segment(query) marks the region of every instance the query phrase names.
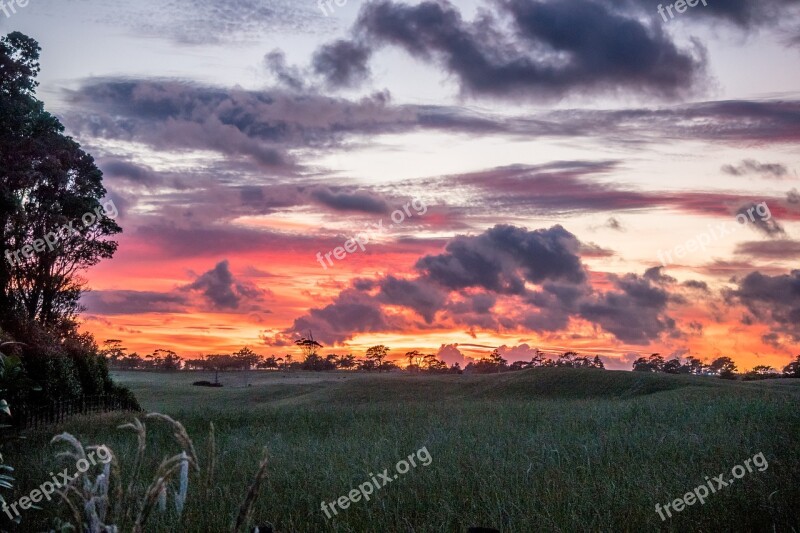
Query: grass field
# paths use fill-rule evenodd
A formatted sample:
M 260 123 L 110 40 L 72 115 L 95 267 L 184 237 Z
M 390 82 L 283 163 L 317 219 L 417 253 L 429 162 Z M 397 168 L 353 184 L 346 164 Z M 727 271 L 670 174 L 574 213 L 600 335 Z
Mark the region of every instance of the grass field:
M 697 377 L 565 369 L 540 369 L 489 376 L 435 376 L 289 373 L 223 374 L 223 389 L 192 388 L 191 382 L 209 377 L 198 374 L 115 373 L 115 379 L 132 388 L 146 410 L 166 413 L 183 422 L 196 445 L 201 464 L 207 456 L 206 436 L 212 420 L 217 432 L 217 473 L 212 494 L 203 498 L 197 480 L 191 478 L 183 525 L 175 528 L 173 516 L 155 514 L 146 531 L 229 531 L 266 446 L 269 458 L 268 477 L 254 510 L 255 523 L 272 523 L 280 532 L 349 531 L 457 532 L 476 525 L 512 532 L 555 531 L 705 531 L 800 531 L 800 381 L 790 380 L 744 383 Z M 134 435 L 115 429 L 132 415 L 99 415 L 74 419 L 59 428 L 28 434 L 25 444 L 6 450 L 6 460 L 17 467 L 15 500 L 48 479 L 48 473 L 70 465 L 56 459 L 48 438 L 65 430 L 87 443 L 106 443 L 122 458 L 124 472 L 136 450 Z M 654 510 L 724 472 L 729 479 L 731 468 L 760 453 L 769 461 L 767 470 L 748 473 L 741 479 L 663 522 Z M 397 462 L 424 447 L 430 452 L 431 464 L 417 467 L 328 520 L 320 504 L 338 499 L 386 468 L 393 473 Z M 148 421 L 148 477 L 162 458 L 180 452 L 163 423 Z M 53 515 L 68 516 L 63 507 L 50 503 L 41 511 L 26 511 L 22 531 L 44 531 Z

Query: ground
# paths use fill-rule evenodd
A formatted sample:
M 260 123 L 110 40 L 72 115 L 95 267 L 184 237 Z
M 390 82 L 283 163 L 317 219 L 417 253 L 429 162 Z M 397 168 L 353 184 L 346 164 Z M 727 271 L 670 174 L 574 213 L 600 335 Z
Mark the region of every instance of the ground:
M 468 526 L 492 527 L 511 532 L 550 531 L 723 531 L 800 529 L 800 380 L 780 380 L 745 383 L 708 378 L 575 369 L 540 369 L 489 376 L 416 376 L 397 374 L 251 372 L 221 375 L 222 389 L 192 387 L 191 382 L 214 377 L 200 373 L 116 372 L 115 380 L 132 388 L 146 410 L 165 413 L 183 422 L 194 441 L 202 468 L 209 463 L 207 437 L 210 421 L 216 428 L 216 472 L 209 495 L 202 494 L 202 480 L 190 476 L 188 501 L 180 531 L 229 531 L 265 449 L 269 457 L 268 476 L 253 513 L 255 523 L 273 523 L 278 531 L 464 532 Z M 134 415 L 113 414 L 81 417 L 49 430 L 27 434 L 25 445 L 6 448 L 6 461 L 18 467 L 14 499 L 26 494 L 71 462 L 53 457 L 62 447 L 48 445 L 49 437 L 66 430 L 87 443 L 106 444 L 121 457 L 123 472 L 128 471 L 136 449 L 135 435 L 116 428 Z M 739 480 L 663 521 L 655 511 L 722 473 L 730 479 L 732 468 L 762 453 L 769 467 L 747 473 Z M 148 419 L 148 482 L 161 458 L 181 452 L 163 423 Z M 393 481 L 375 490 L 368 501 L 361 499 L 328 518 L 321 508 L 368 482 L 386 469 Z M 42 511 L 26 510 L 21 531 L 42 531 L 55 515 L 69 517 L 63 506 L 43 501 Z M 395 464 L 424 449 L 430 456 L 394 480 Z M 153 515 L 146 531 L 176 531 L 171 513 Z

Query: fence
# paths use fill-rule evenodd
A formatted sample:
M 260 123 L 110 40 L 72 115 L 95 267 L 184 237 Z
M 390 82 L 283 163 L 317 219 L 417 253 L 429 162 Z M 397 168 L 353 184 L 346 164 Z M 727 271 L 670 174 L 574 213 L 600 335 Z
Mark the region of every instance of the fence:
M 102 413 L 118 411 L 136 411 L 140 409 L 132 401 L 115 396 L 107 395 L 93 396 L 41 405 L 32 406 L 22 405 L 12 406 L 13 420 L 12 425 L 16 430 L 33 429 L 63 422 L 73 416 L 91 413 Z

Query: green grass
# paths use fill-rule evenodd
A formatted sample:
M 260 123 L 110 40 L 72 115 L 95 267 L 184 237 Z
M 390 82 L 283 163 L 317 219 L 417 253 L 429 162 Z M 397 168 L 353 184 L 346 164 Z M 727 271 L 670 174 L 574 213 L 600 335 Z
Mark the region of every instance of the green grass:
M 272 522 L 278 531 L 453 532 L 478 524 L 511 532 L 550 531 L 720 531 L 763 530 L 800 531 L 800 383 L 794 380 L 741 383 L 708 378 L 564 369 L 542 369 L 489 376 L 428 376 L 341 374 L 250 374 L 248 388 L 243 374 L 222 375 L 223 389 L 192 388 L 191 381 L 209 378 L 200 374 L 117 373 L 116 380 L 131 387 L 147 410 L 164 412 L 183 422 L 196 444 L 201 462 L 205 461 L 205 440 L 210 420 L 217 426 L 218 474 L 212 497 L 201 499 L 197 480 L 192 478 L 182 531 L 228 531 L 266 446 L 270 454 L 269 476 L 253 513 L 258 523 Z M 47 432 L 29 433 L 25 447 L 14 445 L 4 452 L 9 462 L 18 467 L 15 499 L 39 485 L 58 464 L 48 438 L 66 430 L 88 443 L 106 443 L 128 462 L 135 453 L 135 438 L 114 428 L 130 416 L 104 415 L 76 419 Z M 332 501 L 368 479 L 370 473 L 383 471 L 424 446 L 434 459 L 428 468 L 420 466 L 328 521 L 320 509 L 321 501 Z M 666 504 L 719 474 L 762 452 L 770 463 L 766 472 L 756 471 L 663 523 L 655 512 L 655 503 Z M 148 421 L 150 473 L 161 458 L 180 452 L 163 426 Z M 50 504 L 41 511 L 27 511 L 23 531 L 43 530 L 56 513 L 66 517 L 63 507 Z M 174 523 L 156 514 L 147 531 L 175 531 Z

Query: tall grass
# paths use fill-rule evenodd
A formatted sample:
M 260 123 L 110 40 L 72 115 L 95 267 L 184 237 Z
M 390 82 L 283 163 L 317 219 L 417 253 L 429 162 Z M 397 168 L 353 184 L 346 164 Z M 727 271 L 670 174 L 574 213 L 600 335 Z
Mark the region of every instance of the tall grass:
M 511 532 L 546 531 L 637 531 L 658 529 L 680 531 L 800 530 L 800 437 L 799 386 L 786 382 L 730 383 L 694 377 L 644 376 L 625 373 L 547 369 L 502 376 L 418 377 L 324 376 L 313 381 L 302 375 L 285 378 L 277 375 L 255 379 L 253 386 L 201 391 L 206 402 L 185 399 L 199 394 L 178 377 L 152 375 L 150 384 L 133 374 L 128 382 L 148 409 L 161 409 L 183 424 L 188 435 L 203 436 L 214 421 L 214 438 L 193 441 L 200 460 L 215 449 L 214 483 L 205 490 L 189 490 L 183 512 L 182 531 L 227 531 L 242 512 L 242 496 L 251 492 L 254 468 L 265 447 L 270 450 L 268 473 L 245 515 L 254 524 L 274 523 L 277 531 L 368 531 L 459 532 L 471 526 L 488 526 Z M 328 521 L 320 508 L 322 500 L 330 502 L 425 445 L 434 460 L 428 468 L 416 468 L 376 493 L 371 501 L 359 501 Z M 655 512 L 655 503 L 666 503 L 762 451 L 770 467 L 747 477 L 663 523 Z M 124 420 L 115 414 L 75 419 L 64 428 L 87 442 L 104 443 L 115 450 L 125 468 L 132 468 L 137 460 L 135 439 L 113 429 Z M 24 493 L 42 482 L 54 465 L 46 434 L 30 434 L 28 448 L 10 453 L 18 467 L 18 492 Z M 164 455 L 175 452 L 174 428 L 161 424 L 148 428 L 148 446 Z M 25 526 L 41 531 L 55 515 L 68 516 L 64 509 L 51 507 L 24 515 Z M 174 517 L 156 513 L 149 517 L 147 531 L 174 531 Z M 143 460 L 142 471 L 153 472 L 160 461 L 152 454 Z

